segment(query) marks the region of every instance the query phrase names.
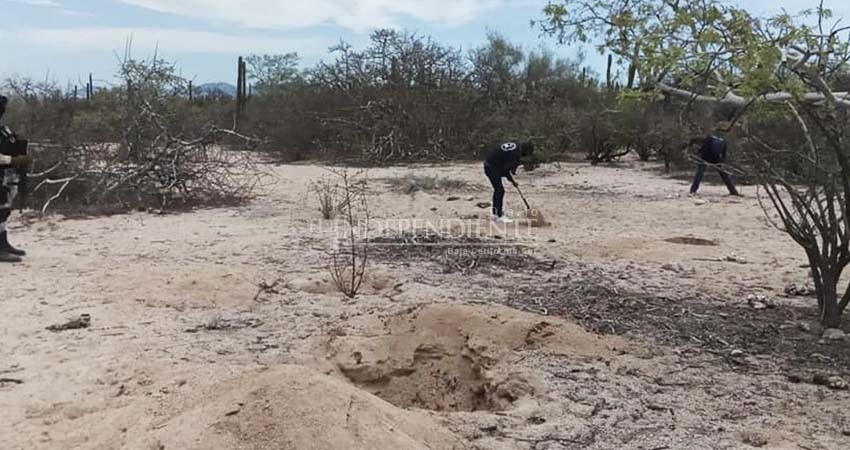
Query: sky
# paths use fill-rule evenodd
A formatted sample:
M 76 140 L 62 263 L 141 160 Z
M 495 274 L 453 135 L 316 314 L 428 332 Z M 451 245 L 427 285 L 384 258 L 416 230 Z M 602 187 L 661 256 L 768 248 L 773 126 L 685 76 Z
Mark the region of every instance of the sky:
M 442 43 L 469 50 L 485 41 L 488 30 L 496 31 L 529 50 L 545 46 L 561 56 L 574 57 L 582 50 L 588 55 L 587 64 L 599 71 L 603 70 L 604 58 L 591 49 L 558 46 L 553 39 L 542 37 L 530 24 L 531 19 L 539 19 L 548 0 L 0 0 L 0 14 L 4 19 L 0 31 L 0 79 L 18 75 L 80 85 L 91 71 L 98 85 L 113 81 L 119 59 L 123 55 L 128 39 L 132 38 L 132 56 L 139 58 L 154 55 L 175 62 L 184 76 L 200 83 L 223 81 L 235 84 L 235 62 L 238 55 L 298 52 L 305 67 L 329 58 L 327 49 L 343 39 L 359 48 L 365 44 L 372 29 L 385 27 L 403 29 L 431 36 Z M 782 8 L 795 12 L 811 7 L 813 0 L 729 0 L 744 3 L 752 11 L 762 13 L 778 12 Z M 850 22 L 850 4 L 845 0 L 826 0 L 825 5 Z

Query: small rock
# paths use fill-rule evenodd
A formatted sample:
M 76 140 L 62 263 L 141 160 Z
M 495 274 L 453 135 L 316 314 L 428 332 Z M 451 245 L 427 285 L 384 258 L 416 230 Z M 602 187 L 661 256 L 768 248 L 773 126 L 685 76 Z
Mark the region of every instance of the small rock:
M 802 331 L 809 333 L 812 331 L 812 328 L 810 324 L 805 322 L 801 322 L 799 323 L 798 324 L 798 328 Z
M 595 409 L 595 406 L 576 403 L 569 407 L 569 413 L 575 416 L 580 418 L 589 419 L 593 417 Z
M 474 197 L 469 197 L 468 196 L 467 201 L 474 201 Z
M 662 269 L 667 271 L 676 272 L 678 273 L 684 271 L 684 269 L 682 265 L 678 263 L 669 263 L 662 266 Z
M 548 243 L 555 243 L 558 241 L 555 239 L 550 239 L 549 238 Z
M 747 445 L 754 447 L 759 448 L 766 446 L 769 442 L 766 436 L 760 433 L 752 431 L 747 431 L 742 434 L 742 442 Z
M 836 390 L 849 390 L 850 386 L 843 378 L 837 376 L 833 376 L 828 378 L 827 382 L 827 386 L 831 389 Z
M 491 207 L 491 203 L 485 202 L 480 202 L 476 204 L 477 207 L 481 209 L 486 209 Z
M 812 383 L 816 385 L 823 386 L 827 387 L 834 390 L 846 390 L 850 389 L 850 385 L 842 378 L 838 376 L 830 376 L 822 374 L 818 374 L 813 377 Z
M 461 200 L 461 198 L 456 196 L 449 196 L 446 201 L 451 202 L 457 201 Z
M 650 402 L 645 405 L 647 409 L 654 411 L 664 412 L 668 412 L 668 411 L 672 412 L 671 408 L 664 405 L 659 404 Z
M 707 204 L 707 201 L 700 199 L 698 199 L 694 201 L 694 203 L 695 205 L 700 206 Z
M 762 295 L 754 295 L 752 294 L 747 297 L 747 302 L 749 306 L 757 310 L 762 310 L 776 308 L 776 304 L 773 300 L 766 297 Z
M 238 406 L 230 410 L 225 413 L 225 416 L 233 416 L 238 414 L 242 411 L 241 410 L 242 405 L 238 405 Z
M 61 324 L 56 324 L 46 327 L 47 330 L 54 332 L 59 332 L 69 330 L 76 330 L 80 329 L 89 328 L 91 323 L 91 318 L 90 314 L 85 313 L 81 314 L 79 318 L 71 320 L 65 323 Z
M 532 416 L 527 419 L 527 422 L 533 425 L 539 425 L 543 424 L 547 422 L 545 418 L 540 417 L 536 416 Z
M 741 264 L 747 264 L 746 260 L 734 254 L 732 254 L 725 257 L 725 261 L 727 262 L 731 262 Z
M 793 296 L 809 296 L 816 295 L 816 291 L 814 287 L 810 285 L 802 285 L 790 284 L 785 287 L 784 291 L 786 295 Z
M 803 378 L 801 376 L 794 374 L 792 374 L 787 376 L 788 381 L 794 384 L 799 384 L 803 382 Z
M 848 429 L 844 429 L 842 432 L 843 435 L 846 436 L 850 437 L 850 428 L 846 428 Z
M 744 352 L 741 350 L 736 349 L 736 350 L 731 351 L 730 354 L 731 357 L 738 358 L 744 356 Z
M 435 207 L 429 209 L 433 212 L 435 212 L 439 209 Z
M 848 337 L 845 332 L 839 329 L 826 329 L 823 334 L 823 339 L 829 341 L 839 341 L 844 340 Z

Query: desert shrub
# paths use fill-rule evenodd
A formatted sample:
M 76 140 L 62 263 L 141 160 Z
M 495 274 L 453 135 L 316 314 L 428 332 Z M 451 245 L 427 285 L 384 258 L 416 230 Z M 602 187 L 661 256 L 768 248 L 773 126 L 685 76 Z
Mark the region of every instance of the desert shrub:
M 252 153 L 237 150 L 252 147 L 257 141 L 217 125 L 210 112 L 218 109 L 202 107 L 186 97 L 187 81 L 176 75 L 174 65 L 159 60 L 143 61 L 128 58 L 121 65 L 122 88 L 96 91 L 87 101 L 68 96 L 51 84 L 36 85 L 26 81 L 11 80 L 7 83 L 13 91 L 13 105 L 8 123 L 19 126 L 19 133 L 33 142 L 34 165 L 30 176 L 28 204 L 42 211 L 52 208 L 67 209 L 83 209 L 90 213 L 145 207 L 165 208 L 228 203 L 247 199 L 261 176 Z
M 338 183 L 328 177 L 323 177 L 311 183 L 311 191 L 316 194 L 319 205 L 319 209 L 324 219 L 329 220 L 335 218 L 340 206 L 340 187 Z
M 354 172 L 345 169 L 332 172 L 339 178 L 340 198 L 339 212 L 344 225 L 337 247 L 330 254 L 328 268 L 332 280 L 339 291 L 349 298 L 356 297 L 367 275 L 368 259 L 368 245 L 369 211 L 367 193 L 368 186 L 364 172 Z

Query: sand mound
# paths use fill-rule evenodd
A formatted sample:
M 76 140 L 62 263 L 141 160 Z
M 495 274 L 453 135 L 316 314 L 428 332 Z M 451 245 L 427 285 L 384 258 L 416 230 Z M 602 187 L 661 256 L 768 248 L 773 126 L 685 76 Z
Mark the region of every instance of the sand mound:
M 156 431 L 160 448 L 188 450 L 324 450 L 335 449 L 390 450 L 463 449 L 463 445 L 454 435 L 420 413 L 401 410 L 344 382 L 299 366 L 282 366 L 259 373 L 250 375 L 219 385 L 205 393 L 194 405 Z M 149 443 L 150 437 L 139 437 Z
M 330 358 L 352 382 L 398 406 L 444 411 L 505 410 L 520 398 L 541 394 L 544 389 L 533 374 L 515 372 L 506 358 L 515 351 L 536 349 L 579 358 L 592 358 L 611 355 L 612 340 L 602 340 L 574 324 L 553 318 L 547 318 L 502 307 L 443 306 L 437 305 L 392 317 L 374 330 L 360 330 L 360 336 L 350 335 L 335 337 L 330 344 Z

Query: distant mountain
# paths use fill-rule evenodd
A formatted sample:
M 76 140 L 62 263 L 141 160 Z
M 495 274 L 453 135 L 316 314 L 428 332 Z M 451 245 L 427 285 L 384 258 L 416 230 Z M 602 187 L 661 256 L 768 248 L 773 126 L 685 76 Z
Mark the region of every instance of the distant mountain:
M 196 87 L 196 92 L 200 95 L 223 95 L 232 97 L 236 97 L 237 90 L 236 86 L 230 84 L 225 82 L 217 82 L 215 83 L 208 83 L 202 84 Z

